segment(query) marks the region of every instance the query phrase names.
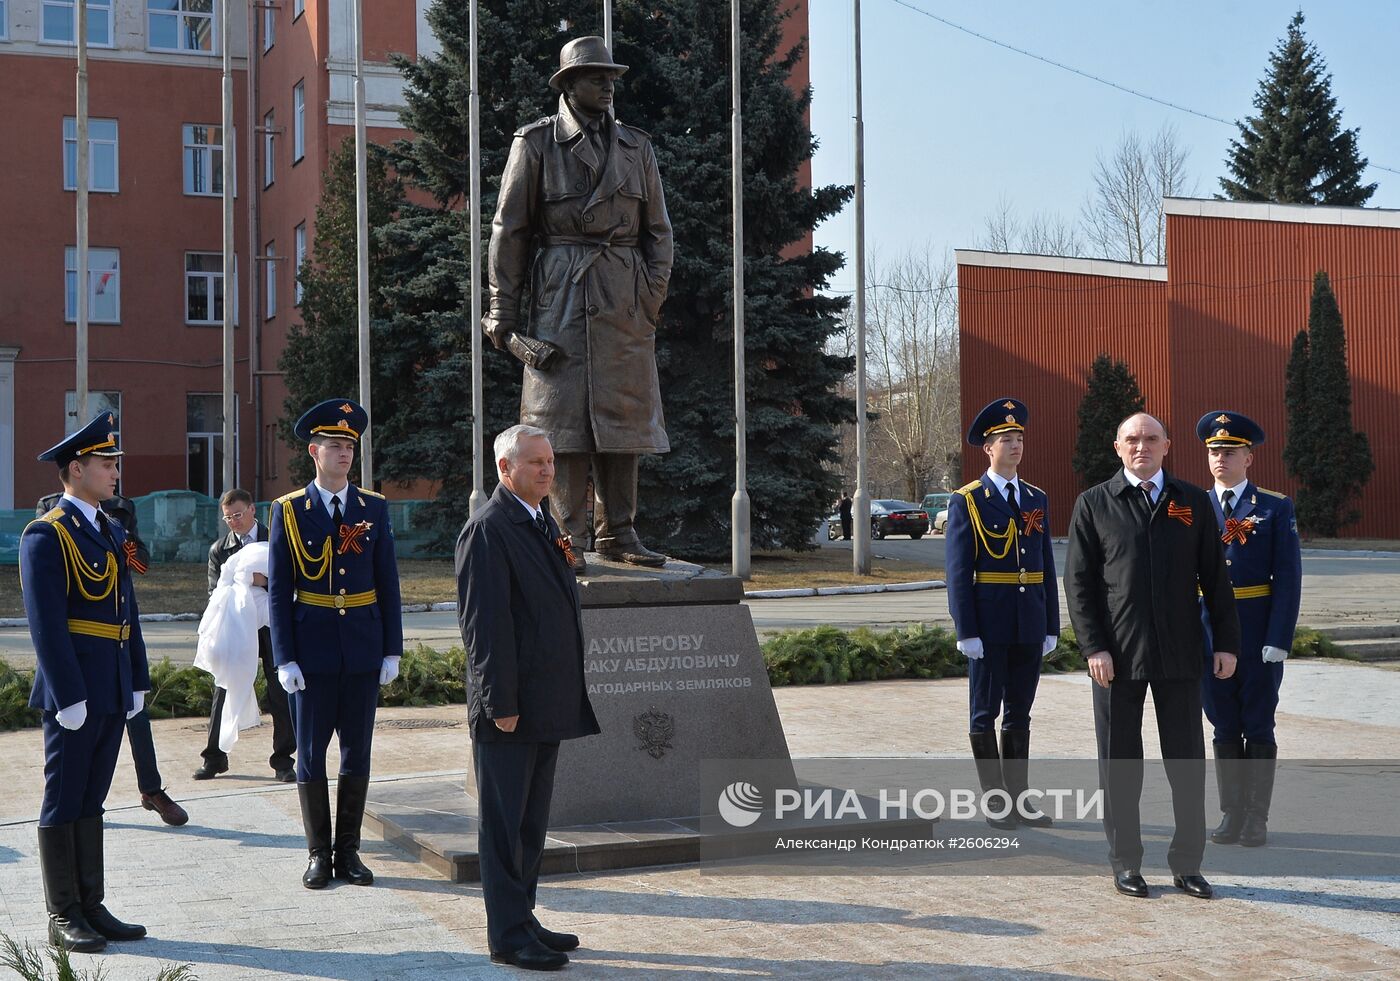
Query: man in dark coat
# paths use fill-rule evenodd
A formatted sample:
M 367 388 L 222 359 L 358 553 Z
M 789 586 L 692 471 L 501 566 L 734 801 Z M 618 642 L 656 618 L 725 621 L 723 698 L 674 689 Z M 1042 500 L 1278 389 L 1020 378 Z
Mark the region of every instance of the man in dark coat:
M 560 740 L 593 735 L 600 731 L 586 691 L 579 592 L 569 559 L 570 546 L 551 516 L 547 498 L 556 472 L 549 436 L 538 428 L 518 424 L 497 437 L 494 448 L 501 481 L 490 499 L 466 524 L 456 544 L 459 622 L 468 660 L 469 716 L 479 808 L 480 871 L 492 959 L 530 969 L 556 969 L 569 961 L 566 952 L 578 948 L 578 937 L 545 929 L 533 915 Z
M 1163 424 L 1144 412 L 1122 421 L 1114 445 L 1125 469 L 1079 496 L 1071 518 L 1064 587 L 1071 620 L 1094 682 L 1093 697 L 1101 787 L 1105 796 L 1104 822 L 1117 891 L 1142 898 L 1149 893 L 1139 870 L 1143 852 L 1138 811 L 1143 775 L 1142 714 L 1148 687 L 1152 690 L 1163 760 L 1171 787 L 1176 829 L 1167 857 L 1176 886 L 1196 897 L 1210 898 L 1211 886 L 1200 873 L 1205 843 L 1204 770 L 1201 694 L 1203 631 L 1197 596 L 1204 600 L 1213 638 L 1212 674 L 1219 679 L 1233 675 L 1240 646 L 1240 630 L 1232 588 L 1208 493 L 1162 470 L 1170 442 Z
M 126 721 L 126 730 L 143 808 L 157 813 L 166 825 L 181 826 L 188 822 L 188 812 L 168 795 L 159 769 L 148 711 L 144 708 Z M 101 502 L 101 511 L 126 532 L 121 561 L 130 573 L 145 576 L 151 563 L 150 550 L 140 535 L 135 503 L 117 493 Z M 36 517 L 42 517 L 60 504 L 63 493 L 48 494 L 39 500 L 36 507 Z
M 575 542 L 587 540 L 589 463 L 598 502 L 594 515 L 595 549 L 606 557 L 644 566 L 663 566 L 666 557 L 644 547 L 635 530 L 639 455 L 668 452 L 655 355 L 655 335 L 659 310 L 665 298 L 673 260 L 673 238 L 655 155 L 646 133 L 610 118 L 615 79 L 628 69 L 616 63 L 601 37 L 583 37 L 567 43 L 550 86 L 561 93 L 557 114 L 517 130 L 502 179 L 489 250 L 489 308 L 483 330 L 498 348 L 515 350 L 520 332 L 549 352 L 549 361 L 525 365 L 520 422 L 549 431 L 559 466 L 552 496 L 559 522 Z M 582 548 L 573 553 L 575 572 L 585 572 Z
M 214 594 L 225 562 L 247 544 L 269 541 L 269 530 L 258 520 L 252 495 L 241 487 L 224 492 L 220 500 L 221 519 L 228 527 L 227 533 L 210 546 L 207 572 L 209 594 Z M 269 763 L 277 780 L 283 782 L 295 782 L 294 757 L 296 742 L 289 706 L 289 696 L 277 680 L 269 627 L 259 630 L 259 655 L 266 684 L 265 705 L 273 720 L 272 747 Z M 219 746 L 222 717 L 227 698 L 226 689 L 215 687 L 206 747 L 201 754 L 204 763 L 192 774 L 195 781 L 212 779 L 229 769 L 228 755 Z M 254 574 L 254 585 L 266 588 L 267 578 Z
M 853 527 L 853 501 L 847 492 L 843 490 L 842 495 L 838 503 L 838 511 L 841 530 L 842 540 L 851 540 Z

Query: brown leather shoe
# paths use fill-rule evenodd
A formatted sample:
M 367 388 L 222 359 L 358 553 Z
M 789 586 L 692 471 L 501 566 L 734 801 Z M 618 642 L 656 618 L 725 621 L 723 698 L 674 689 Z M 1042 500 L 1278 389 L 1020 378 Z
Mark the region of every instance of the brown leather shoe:
M 165 790 L 161 789 L 150 793 L 141 792 L 141 801 L 144 809 L 157 812 L 164 823 L 171 826 L 181 826 L 187 823 L 189 818 L 185 809 L 171 799 Z

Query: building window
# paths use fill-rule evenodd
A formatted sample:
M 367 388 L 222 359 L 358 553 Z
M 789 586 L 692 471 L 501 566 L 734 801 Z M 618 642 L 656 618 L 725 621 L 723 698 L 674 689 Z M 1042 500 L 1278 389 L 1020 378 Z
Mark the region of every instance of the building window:
M 223 257 L 221 253 L 186 253 L 185 289 L 186 323 L 192 325 L 221 325 L 224 317 L 225 279 L 223 272 Z
M 88 191 L 113 192 L 118 191 L 118 125 L 115 119 L 89 119 L 88 130 L 89 160 Z M 64 161 L 64 190 L 75 190 L 77 186 L 76 176 L 77 162 L 77 134 L 76 118 L 66 116 L 63 121 Z
M 57 43 L 76 44 L 76 0 L 43 0 L 41 19 L 42 24 L 41 37 L 43 41 Z M 111 47 L 111 0 L 87 0 L 88 45 Z
M 305 149 L 305 100 L 304 81 L 300 81 L 293 89 L 294 133 L 293 162 L 298 162 L 304 157 Z
M 88 248 L 88 319 L 90 323 L 104 323 L 115 324 L 120 322 L 120 282 L 119 249 Z M 75 322 L 77 318 L 77 247 L 67 247 L 65 251 L 65 320 Z
M 275 41 L 275 21 L 276 7 L 268 6 L 263 9 L 263 52 L 270 50 L 274 45 Z
M 223 465 L 223 407 L 221 394 L 189 393 L 187 397 L 187 489 L 215 497 L 217 488 L 222 485 Z M 236 454 L 238 421 L 235 413 L 234 424 Z
M 8 5 L 7 0 L 0 0 L 0 40 L 7 40 L 9 36 L 8 33 Z
M 293 0 L 294 20 L 300 17 L 304 12 L 305 7 L 304 0 Z
M 183 142 L 184 193 L 188 195 L 209 196 L 220 196 L 223 191 L 223 148 L 222 131 L 220 126 L 200 124 L 186 124 L 182 128 Z
M 295 268 L 294 273 L 295 291 L 295 300 L 298 305 L 303 301 L 303 290 L 300 275 L 306 259 L 306 226 L 304 222 L 295 227 Z
M 275 111 L 269 111 L 263 118 L 263 173 L 264 187 L 270 187 L 274 183 L 275 175 Z
M 213 53 L 215 48 L 214 0 L 147 0 L 148 18 L 148 46 L 153 49 Z
M 276 253 L 275 242 L 269 242 L 265 248 L 265 260 L 264 264 L 265 272 L 264 289 L 266 301 L 266 308 L 265 315 L 266 319 L 272 319 L 276 313 L 277 296 L 276 289 L 277 282 L 276 271 Z

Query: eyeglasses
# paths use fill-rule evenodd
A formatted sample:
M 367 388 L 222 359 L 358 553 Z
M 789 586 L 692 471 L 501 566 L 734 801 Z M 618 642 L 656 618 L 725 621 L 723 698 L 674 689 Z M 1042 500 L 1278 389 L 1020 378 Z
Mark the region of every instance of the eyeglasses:
M 220 519 L 223 522 L 229 524 L 239 521 L 248 513 L 246 510 L 241 510 L 230 514 L 222 515 Z

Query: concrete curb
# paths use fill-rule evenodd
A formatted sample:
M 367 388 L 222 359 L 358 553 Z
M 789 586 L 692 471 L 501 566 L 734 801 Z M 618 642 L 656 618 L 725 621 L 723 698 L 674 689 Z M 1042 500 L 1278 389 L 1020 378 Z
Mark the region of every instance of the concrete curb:
M 891 592 L 907 592 L 946 588 L 946 583 L 940 579 L 900 583 L 797 588 L 746 591 L 744 595 L 746 599 L 774 599 L 800 597 L 869 594 Z

